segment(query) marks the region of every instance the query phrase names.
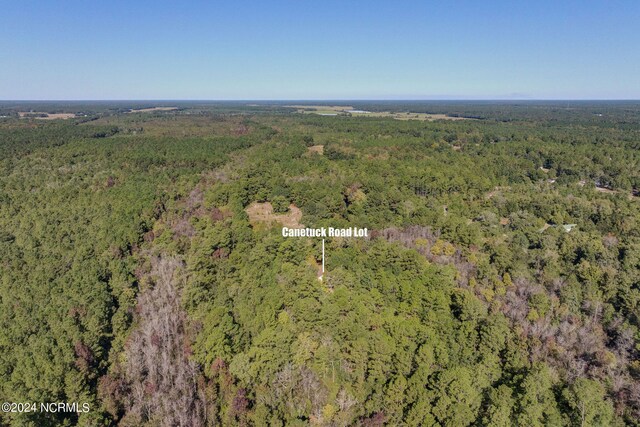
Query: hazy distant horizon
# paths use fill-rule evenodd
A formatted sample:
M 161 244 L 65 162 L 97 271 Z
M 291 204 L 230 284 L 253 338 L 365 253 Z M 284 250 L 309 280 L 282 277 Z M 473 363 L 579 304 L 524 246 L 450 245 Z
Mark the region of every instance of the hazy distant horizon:
M 346 98 L 324 99 L 303 98 L 299 99 L 199 99 L 195 98 L 191 99 L 162 99 L 158 98 L 140 99 L 129 99 L 0 99 L 0 103 L 106 103 L 111 102 L 116 103 L 121 102 L 178 103 L 190 103 L 194 102 L 211 103 L 222 103 L 226 102 L 247 103 L 260 103 L 264 104 L 273 103 L 292 103 L 297 102 L 310 103 L 314 102 L 325 103 L 338 102 L 342 103 L 349 102 L 379 102 L 383 103 L 404 102 L 439 102 L 470 103 L 474 102 L 487 103 L 532 102 L 530 103 L 545 102 L 553 103 L 574 102 L 580 103 L 587 102 L 640 102 L 640 98 L 574 98 L 570 99 L 556 98 L 515 98 L 511 99 L 503 98 L 396 98 L 391 99 L 387 98 Z

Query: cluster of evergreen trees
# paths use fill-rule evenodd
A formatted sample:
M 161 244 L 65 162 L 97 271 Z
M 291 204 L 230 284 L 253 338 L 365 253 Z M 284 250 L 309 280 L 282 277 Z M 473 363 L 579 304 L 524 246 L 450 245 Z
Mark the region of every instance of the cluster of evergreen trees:
M 171 113 L 105 116 L 89 122 L 42 123 L 11 118 L 0 123 L 0 259 L 0 397 L 7 401 L 90 401 L 90 414 L 4 414 L 0 420 L 13 424 L 228 425 L 496 425 L 637 425 L 640 418 L 640 207 L 636 191 L 640 188 L 640 127 L 625 120 L 637 113 L 629 107 L 583 106 L 582 115 L 554 114 L 554 106 L 532 108 L 529 117 L 521 108 L 498 105 L 482 120 L 428 122 L 286 114 L 223 114 L 215 109 Z M 370 239 L 327 239 L 326 274 L 318 281 L 319 239 L 283 239 L 278 224 L 249 219 L 246 209 L 253 202 L 271 202 L 277 214 L 285 214 L 291 202 L 303 211 L 300 222 L 309 227 L 366 227 L 374 231 Z M 615 119 L 595 123 L 588 117 L 604 107 Z M 512 120 L 492 119 L 506 108 Z

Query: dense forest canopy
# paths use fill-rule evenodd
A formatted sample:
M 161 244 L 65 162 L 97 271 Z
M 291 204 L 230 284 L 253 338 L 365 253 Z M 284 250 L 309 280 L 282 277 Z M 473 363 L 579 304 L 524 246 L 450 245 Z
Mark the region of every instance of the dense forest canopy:
M 440 120 L 396 120 L 391 117 L 300 114 L 291 102 L 166 103 L 140 102 L 0 103 L 0 400 L 8 402 L 88 402 L 91 411 L 1 413 L 0 425 L 33 426 L 83 425 L 320 426 L 640 426 L 640 102 L 348 102 L 352 108 L 375 112 L 393 111 L 447 115 Z M 291 224 L 312 227 L 367 227 L 371 235 L 367 239 L 326 238 L 326 270 L 320 279 L 321 239 L 282 237 L 281 226 Z

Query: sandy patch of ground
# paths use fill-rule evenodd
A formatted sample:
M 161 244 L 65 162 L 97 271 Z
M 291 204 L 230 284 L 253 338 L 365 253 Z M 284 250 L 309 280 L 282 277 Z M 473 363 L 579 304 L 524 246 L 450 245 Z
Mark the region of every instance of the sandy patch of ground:
M 262 203 L 254 202 L 245 209 L 252 224 L 263 222 L 271 223 L 276 222 L 286 227 L 293 228 L 302 228 L 305 226 L 299 223 L 302 217 L 302 211 L 292 203 L 289 207 L 289 212 L 282 214 L 274 214 L 272 204 L 268 202 Z
M 308 152 L 313 153 L 320 154 L 318 155 L 323 155 L 324 151 L 324 146 L 322 145 L 316 145 L 308 147 Z
M 69 119 L 76 117 L 76 113 L 57 113 L 35 112 L 18 112 L 19 116 L 22 118 L 33 118 L 41 120 Z

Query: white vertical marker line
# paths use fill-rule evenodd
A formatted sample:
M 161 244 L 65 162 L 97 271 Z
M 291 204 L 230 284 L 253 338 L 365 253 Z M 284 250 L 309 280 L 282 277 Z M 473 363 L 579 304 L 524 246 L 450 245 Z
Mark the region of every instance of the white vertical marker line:
M 325 241 L 323 238 L 322 243 L 322 272 L 324 275 L 325 269 Z

